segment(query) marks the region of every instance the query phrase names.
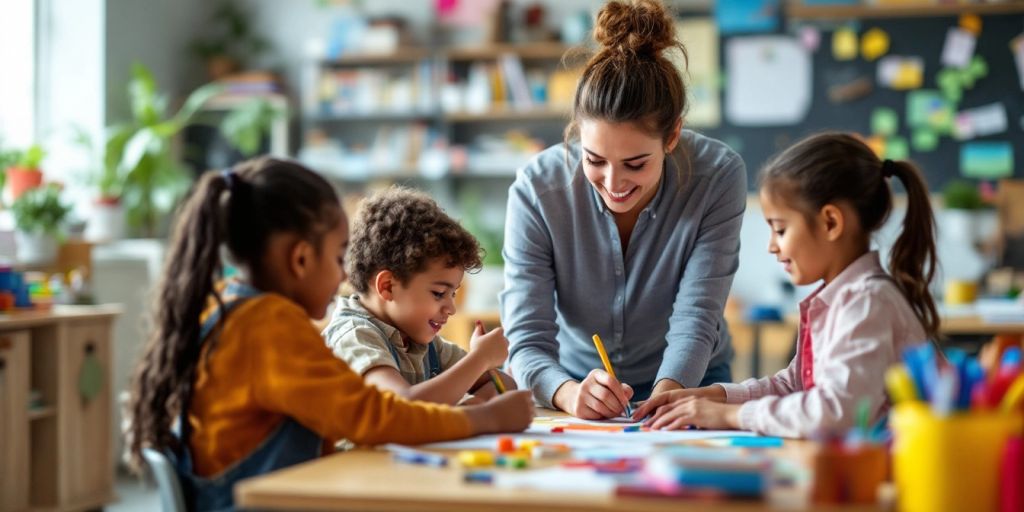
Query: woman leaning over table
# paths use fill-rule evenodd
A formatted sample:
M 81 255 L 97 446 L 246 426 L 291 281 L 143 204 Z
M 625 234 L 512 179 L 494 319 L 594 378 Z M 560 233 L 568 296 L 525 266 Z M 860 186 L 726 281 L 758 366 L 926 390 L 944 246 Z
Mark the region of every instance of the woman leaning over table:
M 642 0 L 630 3 L 610 2 L 599 11 L 594 36 L 600 48 L 587 64 L 578 84 L 565 142 L 539 153 L 519 174 L 510 189 L 504 247 L 506 287 L 501 295 L 501 317 L 511 344 L 510 366 L 518 382 L 531 389 L 542 406 L 553 406 L 580 418 L 606 418 L 621 415 L 628 401 L 669 390 L 730 381 L 731 341 L 722 312 L 738 263 L 740 227 L 746 200 L 746 171 L 742 158 L 722 143 L 682 128 L 687 103 L 685 85 L 679 70 L 665 55 L 671 51 L 686 52 L 675 36 L 673 20 L 660 1 Z M 600 334 L 618 380 L 605 372 L 591 337 Z

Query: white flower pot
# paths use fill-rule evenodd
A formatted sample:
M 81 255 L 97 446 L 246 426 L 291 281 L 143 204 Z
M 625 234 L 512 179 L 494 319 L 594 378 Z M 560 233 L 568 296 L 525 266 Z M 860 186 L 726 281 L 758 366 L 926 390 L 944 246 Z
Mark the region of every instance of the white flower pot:
M 942 219 L 938 226 L 941 236 L 949 240 L 965 243 L 974 243 L 978 234 L 978 216 L 976 211 L 955 209 L 948 209 L 942 213 Z
M 20 231 L 15 231 L 16 255 L 17 262 L 30 265 L 44 265 L 52 263 L 57 260 L 58 244 L 56 239 L 51 235 L 43 233 L 27 233 Z
M 86 239 L 91 242 L 106 242 L 120 239 L 124 237 L 125 215 L 123 206 L 118 202 L 97 201 L 93 202 L 85 232 Z

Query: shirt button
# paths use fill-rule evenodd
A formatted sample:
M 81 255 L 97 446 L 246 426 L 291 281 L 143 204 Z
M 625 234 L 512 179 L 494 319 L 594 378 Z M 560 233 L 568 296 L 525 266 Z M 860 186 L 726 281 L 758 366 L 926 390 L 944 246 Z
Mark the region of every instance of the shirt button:
M 617 276 L 621 276 L 622 272 L 623 271 L 619 268 L 617 268 L 615 269 L 615 273 Z

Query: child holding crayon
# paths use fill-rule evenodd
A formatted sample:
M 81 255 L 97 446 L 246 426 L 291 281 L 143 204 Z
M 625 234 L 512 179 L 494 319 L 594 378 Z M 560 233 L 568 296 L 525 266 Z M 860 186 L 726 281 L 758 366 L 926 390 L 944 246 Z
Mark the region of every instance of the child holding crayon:
M 501 385 L 515 390 L 514 379 L 494 369 L 503 364 L 508 354 L 508 342 L 500 327 L 486 333 L 479 322 L 471 339 L 469 353 L 436 334 L 456 311 L 455 295 L 467 270 L 479 269 L 481 265 L 480 247 L 473 236 L 445 213 L 435 202 L 424 194 L 400 187 L 391 187 L 365 200 L 355 223 L 349 259 L 350 282 L 357 293 L 340 300 L 323 335 L 336 356 L 344 360 L 369 383 L 411 399 L 451 404 L 460 403 L 469 392 L 468 403 L 477 403 L 502 392 Z
M 676 429 L 691 425 L 709 428 L 738 428 L 778 436 L 805 437 L 821 430 L 842 430 L 854 425 L 858 400 L 869 400 L 872 420 L 877 420 L 889 409 L 883 381 L 887 368 L 898 362 L 903 349 L 937 336 L 939 318 L 928 288 L 936 265 L 935 225 L 927 189 L 920 172 L 907 161 L 880 160 L 859 138 L 842 133 L 823 133 L 806 138 L 770 161 L 762 172 L 760 197 L 765 218 L 772 231 L 768 251 L 776 257 L 797 286 L 821 282 L 821 286 L 800 303 L 800 323 L 797 353 L 787 368 L 770 377 L 675 391 L 654 397 L 636 409 L 634 418 L 650 417 L 645 424 L 653 428 Z M 902 230 L 890 253 L 888 274 L 880 264 L 878 252 L 870 250 L 871 234 L 883 225 L 892 208 L 892 195 L 888 181 L 894 176 L 901 181 L 908 197 Z
M 441 405 L 411 402 L 368 385 L 343 362 L 333 357 L 310 320 L 322 317 L 345 276 L 343 265 L 349 236 L 346 216 L 331 185 L 315 173 L 292 161 L 263 158 L 242 163 L 223 173 L 209 172 L 200 177 L 178 214 L 152 312 L 154 328 L 132 385 L 132 420 L 127 440 L 134 464 L 140 465 L 143 448 L 162 450 L 176 465 L 189 510 L 217 510 L 233 508 L 232 486 L 240 480 L 312 459 L 342 438 L 366 445 L 393 442 L 414 444 L 466 437 L 480 433 L 522 431 L 532 420 L 532 402 L 528 392 L 509 393 L 485 404 L 457 409 Z M 220 282 L 222 247 L 239 270 L 239 278 Z

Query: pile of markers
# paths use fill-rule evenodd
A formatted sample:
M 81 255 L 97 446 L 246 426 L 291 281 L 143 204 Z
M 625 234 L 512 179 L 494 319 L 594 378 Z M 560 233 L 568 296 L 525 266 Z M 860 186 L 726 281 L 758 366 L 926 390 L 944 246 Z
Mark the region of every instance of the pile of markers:
M 968 411 L 997 410 L 1004 412 L 1024 411 L 1024 374 L 1021 362 L 1021 347 L 1009 346 L 1002 350 L 995 365 L 987 371 L 976 358 L 969 357 L 962 350 L 951 348 L 946 350 L 944 356 L 930 342 L 906 350 L 903 355 L 904 364 L 890 368 L 885 377 L 891 400 L 897 403 L 915 401 L 928 402 L 936 416 L 946 416 L 956 411 Z

